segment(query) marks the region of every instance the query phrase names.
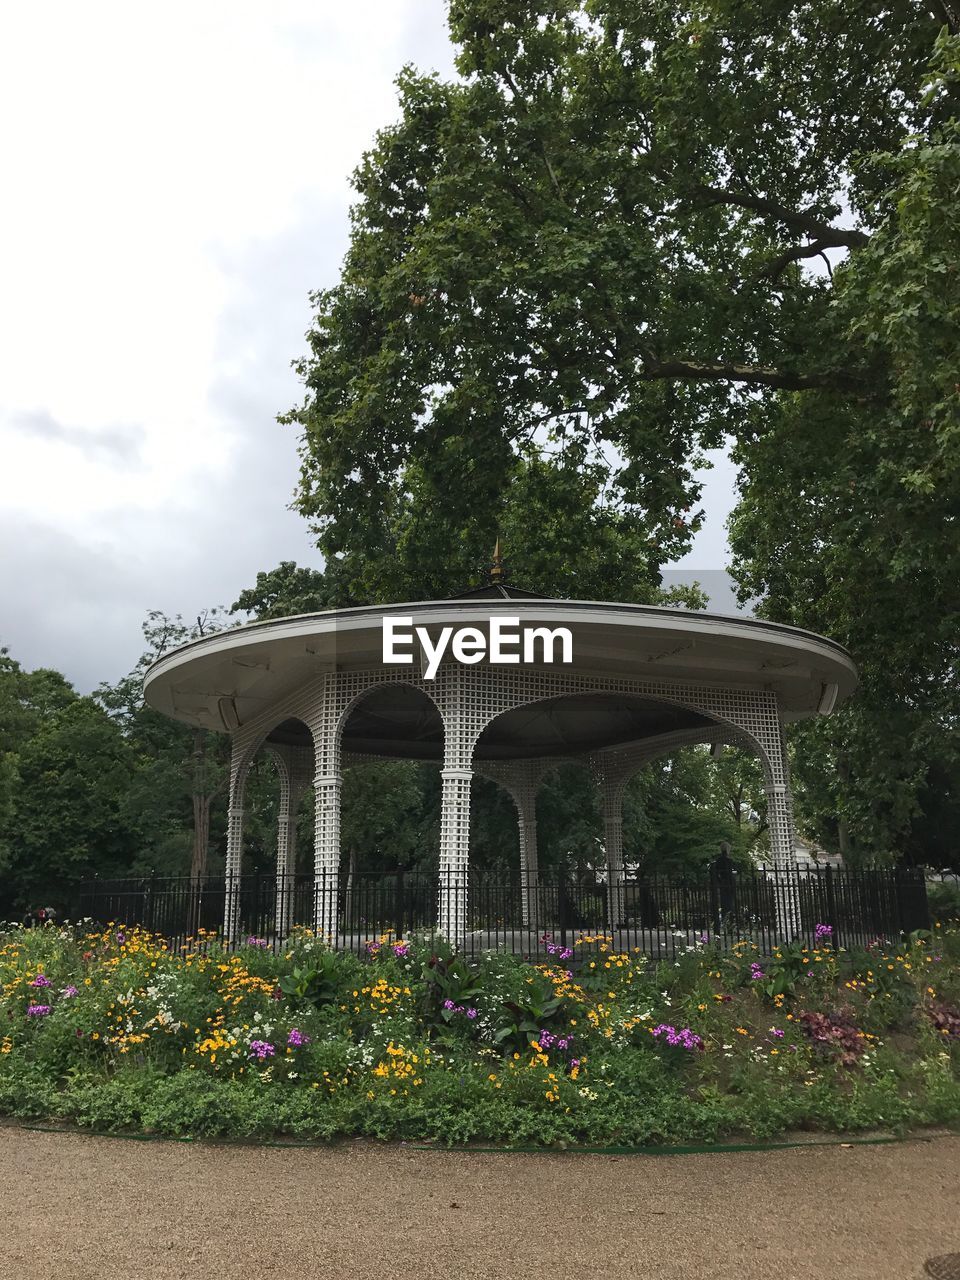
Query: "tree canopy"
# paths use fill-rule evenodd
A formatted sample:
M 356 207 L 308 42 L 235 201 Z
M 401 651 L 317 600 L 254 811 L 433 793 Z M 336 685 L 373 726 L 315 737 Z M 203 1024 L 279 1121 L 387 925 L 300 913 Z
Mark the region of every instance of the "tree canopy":
M 356 172 L 351 243 L 338 284 L 320 292 L 301 372 L 307 395 L 286 420 L 300 427 L 302 468 L 296 506 L 315 526 L 339 598 L 386 599 L 453 591 L 499 529 L 510 528 L 511 556 L 525 585 L 558 593 L 649 600 L 661 568 L 686 548 L 700 521 L 698 464 L 705 450 L 729 441 L 742 478 L 732 540 L 740 586 L 764 616 L 821 630 L 849 646 L 862 671 L 863 695 L 830 725 L 805 729 L 796 740 L 798 773 L 828 761 L 828 786 L 808 778 L 809 826 L 871 854 L 905 847 L 936 777 L 957 792 L 957 637 L 960 608 L 958 325 L 960 240 L 957 15 L 951 5 L 910 0 L 849 6 L 836 0 L 706 0 L 694 7 L 626 0 L 452 0 L 448 13 L 460 77 L 450 82 L 406 68 L 399 77 L 400 120 L 381 132 Z

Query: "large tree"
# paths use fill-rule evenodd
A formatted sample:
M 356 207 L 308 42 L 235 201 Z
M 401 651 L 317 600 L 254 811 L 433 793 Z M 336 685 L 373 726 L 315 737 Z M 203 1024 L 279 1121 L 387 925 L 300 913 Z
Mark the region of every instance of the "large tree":
M 228 782 L 229 739 L 224 735 L 186 726 L 154 710 L 143 701 L 143 677 L 149 666 L 169 650 L 225 626 L 225 611 L 217 607 L 199 614 L 194 624 L 153 610 L 141 626 L 146 647 L 133 671 L 114 685 L 100 685 L 96 695 L 138 754 L 139 770 L 127 797 L 131 814 L 143 831 L 134 871 L 149 867 L 176 875 L 188 870 L 193 878 L 201 878 L 210 870 L 211 817 L 218 800 L 225 811 Z M 222 847 L 223 824 L 221 820 L 219 832 Z
M 696 465 L 703 449 L 730 439 L 743 471 L 743 501 L 734 526 L 738 574 L 767 617 L 814 626 L 849 644 L 864 673 L 865 697 L 816 747 L 848 796 L 832 826 L 866 851 L 902 847 L 933 776 L 957 778 L 941 736 L 957 725 L 956 641 L 960 573 L 957 367 L 960 239 L 957 14 L 951 4 L 908 0 L 850 6 L 837 0 L 707 0 L 690 7 L 650 0 L 451 0 L 449 22 L 461 78 L 451 83 L 407 68 L 400 77 L 401 119 L 381 134 L 357 171 L 352 239 L 339 284 L 316 295 L 302 406 L 288 416 L 303 432 L 299 510 L 313 522 L 341 597 L 409 595 L 412 582 L 453 589 L 498 526 L 516 530 L 515 559 L 526 585 L 562 592 L 648 599 L 659 568 L 683 549 L 699 517 Z

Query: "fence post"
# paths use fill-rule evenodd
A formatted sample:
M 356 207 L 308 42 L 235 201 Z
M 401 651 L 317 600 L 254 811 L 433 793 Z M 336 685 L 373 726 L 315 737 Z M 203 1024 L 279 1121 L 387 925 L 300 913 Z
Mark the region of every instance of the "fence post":
M 394 912 L 394 927 L 397 940 L 402 940 L 404 934 L 405 912 L 405 884 L 403 867 L 397 870 L 396 885 L 396 892 Z
M 564 872 L 561 868 L 557 883 L 558 920 L 560 931 L 560 940 L 562 947 L 567 945 L 567 930 L 570 907 L 568 888 Z
M 833 880 L 833 870 L 829 862 L 825 869 L 827 920 L 820 922 L 831 926 L 833 930 L 833 946 L 838 947 L 843 945 L 836 904 L 835 888 Z
M 724 925 L 721 915 L 719 900 L 719 887 L 717 881 L 716 869 L 711 865 L 708 872 L 710 929 L 715 935 L 719 936 L 723 933 Z

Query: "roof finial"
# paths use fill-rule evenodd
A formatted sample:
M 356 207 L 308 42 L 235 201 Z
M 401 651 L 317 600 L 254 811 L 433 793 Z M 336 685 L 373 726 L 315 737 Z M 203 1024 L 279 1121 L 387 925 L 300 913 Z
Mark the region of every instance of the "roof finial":
M 498 584 L 502 582 L 506 575 L 503 565 L 503 558 L 501 548 L 500 540 L 498 535 L 493 553 L 493 559 L 491 568 L 489 572 L 489 576 L 491 583 Z

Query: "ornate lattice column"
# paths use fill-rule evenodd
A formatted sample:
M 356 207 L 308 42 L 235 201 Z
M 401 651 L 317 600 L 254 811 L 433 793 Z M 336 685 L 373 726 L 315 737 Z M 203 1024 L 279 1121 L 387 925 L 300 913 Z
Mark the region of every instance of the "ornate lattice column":
M 438 931 L 457 946 L 465 940 L 467 920 L 471 784 L 473 775 L 472 756 L 477 734 L 475 723 L 478 716 L 471 685 L 466 682 L 463 667 L 446 667 L 438 676 L 436 693 L 444 723 L 444 760 L 441 775 L 442 782 L 439 863 Z
M 536 802 L 534 798 L 518 803 L 518 824 L 521 879 L 521 898 L 522 924 L 526 929 L 538 927 L 539 883 Z
M 600 792 L 607 882 L 607 923 L 612 931 L 622 927 L 624 914 L 623 806 L 623 795 L 627 780 L 640 764 L 632 762 L 628 765 L 624 760 L 607 758 L 601 752 L 590 757 L 591 770 Z
M 309 776 L 309 763 L 304 752 L 294 747 L 273 747 L 271 751 L 276 766 L 280 785 L 277 846 L 275 931 L 278 939 L 287 937 L 293 924 L 296 857 L 296 828 L 299 803 Z
M 243 839 L 243 800 L 248 763 L 245 744 L 235 739 L 232 745 L 227 830 L 223 935 L 227 942 L 234 943 L 238 940 L 240 927 L 240 897 Z
M 440 933 L 450 941 L 458 945 L 463 942 L 466 931 L 467 897 L 468 887 L 470 798 L 472 769 L 456 767 L 443 767 L 441 772 L 442 786 L 439 863 L 439 889 L 438 928 Z
M 799 883 L 795 853 L 796 843 L 790 787 L 789 765 L 783 728 L 779 722 L 775 747 L 766 748 L 769 767 L 765 786 L 771 853 L 776 883 L 778 930 L 786 938 L 792 938 L 800 932 Z
M 488 761 L 477 766 L 477 772 L 498 784 L 511 796 L 517 810 L 519 845 L 521 908 L 521 919 L 524 928 L 538 928 L 539 904 L 539 883 L 536 802 L 541 783 L 554 762 L 547 760 Z
M 315 758 L 314 790 L 315 794 L 315 819 L 313 917 L 314 930 L 333 945 L 337 944 L 341 801 L 342 777 L 340 763 L 339 723 L 343 708 L 343 699 L 338 674 L 332 671 L 325 677 L 308 720 L 314 738 Z

